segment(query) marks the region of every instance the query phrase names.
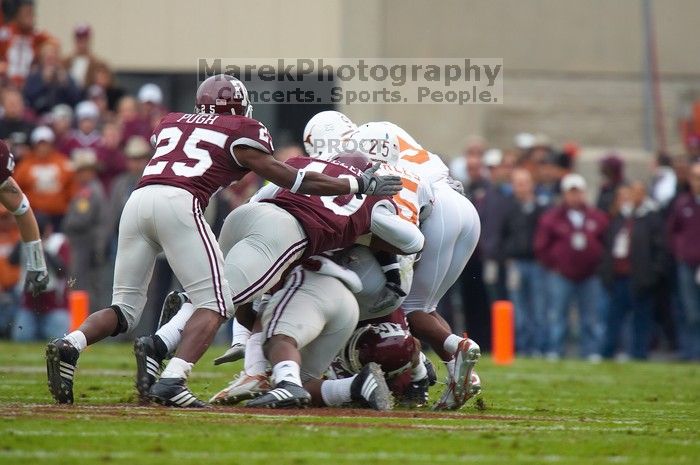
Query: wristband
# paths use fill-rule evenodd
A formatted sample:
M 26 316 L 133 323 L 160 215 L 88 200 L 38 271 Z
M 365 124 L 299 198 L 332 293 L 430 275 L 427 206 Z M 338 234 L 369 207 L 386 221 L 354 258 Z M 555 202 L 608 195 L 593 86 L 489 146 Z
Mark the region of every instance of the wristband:
M 23 242 L 22 245 L 25 256 L 27 271 L 46 271 L 47 267 L 46 266 L 41 240 L 35 240 L 37 241 Z
M 23 193 L 22 201 L 21 201 L 19 206 L 15 210 L 10 213 L 15 216 L 19 216 L 23 215 L 29 210 L 30 206 L 28 198 Z
M 290 190 L 293 193 L 297 193 L 298 190 L 301 186 L 303 180 L 305 176 L 305 170 L 300 168 L 297 172 L 296 178 L 294 183 Z
M 359 190 L 359 184 L 357 178 L 353 177 L 349 177 L 346 179 L 348 179 L 350 187 L 350 194 L 354 194 L 358 192 Z

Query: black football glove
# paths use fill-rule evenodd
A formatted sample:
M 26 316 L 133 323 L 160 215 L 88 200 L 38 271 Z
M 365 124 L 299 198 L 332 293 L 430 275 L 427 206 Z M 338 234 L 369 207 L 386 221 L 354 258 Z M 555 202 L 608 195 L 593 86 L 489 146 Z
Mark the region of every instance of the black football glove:
M 24 292 L 31 292 L 32 296 L 35 297 L 46 290 L 49 282 L 49 276 L 47 270 L 40 270 L 38 271 L 27 271 L 24 288 Z
M 392 196 L 398 193 L 402 188 L 402 182 L 400 176 L 389 175 L 381 176 L 376 174 L 382 163 L 377 162 L 370 168 L 366 170 L 357 178 L 358 184 L 358 194 L 364 194 L 372 196 Z

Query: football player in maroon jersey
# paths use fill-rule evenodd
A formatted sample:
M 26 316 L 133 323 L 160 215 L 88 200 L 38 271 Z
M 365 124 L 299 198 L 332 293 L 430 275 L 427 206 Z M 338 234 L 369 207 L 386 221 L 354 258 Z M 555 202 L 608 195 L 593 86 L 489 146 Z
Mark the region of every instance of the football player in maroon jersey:
M 15 164 L 14 158 L 5 142 L 0 139 L 0 202 L 9 212 L 15 216 L 17 225 L 19 229 L 22 242 L 22 248 L 25 261 L 24 266 L 26 270 L 25 289 L 35 295 L 43 291 L 47 288 L 49 278 L 45 261 L 38 225 L 28 200 L 12 177 Z
M 414 253 L 422 249 L 423 237 L 416 225 L 406 221 L 397 214 L 397 208 L 390 197 L 373 197 L 348 195 L 332 197 L 322 197 L 297 194 L 270 184 L 257 193 L 251 202 L 236 209 L 226 219 L 219 238 L 219 244 L 226 257 L 224 272 L 232 290 L 234 303 L 239 309 L 248 304 L 274 286 L 292 264 L 303 258 L 326 251 L 345 247 L 355 242 L 358 236 L 371 232 L 405 253 Z M 155 384 L 163 360 L 168 353 L 185 344 L 186 331 L 196 309 L 189 303 L 183 305 L 180 299 L 176 316 L 153 336 L 145 336 L 136 341 L 144 349 L 136 352 L 137 366 L 137 387 L 141 395 L 166 397 L 158 401 L 169 403 L 165 392 L 170 392 L 168 386 L 180 383 L 186 378 L 186 373 L 170 370 L 172 361 L 160 376 L 160 380 Z M 372 164 L 363 154 L 344 152 L 331 161 L 316 161 L 310 158 L 295 158 L 287 161 L 290 165 L 339 177 L 352 176 Z
M 125 205 L 120 221 L 118 245 L 115 267 L 112 305 L 89 316 L 79 329 L 49 343 L 46 350 L 47 372 L 50 391 L 58 403 L 73 403 L 73 377 L 80 352 L 89 345 L 133 328 L 139 321 L 146 299 L 146 293 L 157 255 L 163 252 L 197 310 L 185 330 L 185 341 L 170 364 L 186 371 L 200 358 L 210 343 L 216 330 L 233 312 L 233 304 L 228 283 L 223 275 L 223 256 L 214 236 L 203 217 L 203 211 L 212 195 L 252 171 L 278 185 L 303 194 L 328 195 L 392 195 L 401 188 L 400 178 L 375 175 L 376 166 L 342 179 L 309 170 L 297 169 L 274 159 L 272 142 L 266 127 L 251 117 L 252 109 L 245 86 L 237 79 L 225 74 L 207 78 L 197 89 L 195 113 L 170 113 L 164 117 L 154 131 L 152 139 L 155 151 L 137 187 Z M 171 388 L 179 392 L 175 405 L 194 407 L 205 405 L 188 392 L 184 380 Z

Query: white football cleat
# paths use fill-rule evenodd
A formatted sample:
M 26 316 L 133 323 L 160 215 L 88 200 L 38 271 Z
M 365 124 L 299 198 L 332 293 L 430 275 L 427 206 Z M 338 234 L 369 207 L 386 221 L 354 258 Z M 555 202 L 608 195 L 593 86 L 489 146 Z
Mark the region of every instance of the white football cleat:
M 454 382 L 454 396 L 456 401 L 461 407 L 470 396 L 471 392 L 472 379 L 471 375 L 475 366 L 481 356 L 479 344 L 468 338 L 464 338 L 459 344 L 455 357 L 454 373 L 452 378 Z
M 266 393 L 272 389 L 268 374 L 250 375 L 246 374 L 245 371 L 241 371 L 229 384 L 228 386 L 220 391 L 208 401 L 213 404 L 232 405 L 242 401 L 258 397 Z
M 455 381 L 449 381 L 448 385 L 440 399 L 433 408 L 433 410 L 456 410 L 462 407 L 468 400 L 481 392 L 481 383 L 480 378 L 476 372 L 472 370 L 469 394 L 463 399 L 464 401 L 460 404 L 456 399 L 454 394 L 455 388 Z
M 235 343 L 228 348 L 225 353 L 218 357 L 214 361 L 214 365 L 219 365 L 225 363 L 233 362 L 244 358 L 245 354 L 245 344 L 239 343 Z

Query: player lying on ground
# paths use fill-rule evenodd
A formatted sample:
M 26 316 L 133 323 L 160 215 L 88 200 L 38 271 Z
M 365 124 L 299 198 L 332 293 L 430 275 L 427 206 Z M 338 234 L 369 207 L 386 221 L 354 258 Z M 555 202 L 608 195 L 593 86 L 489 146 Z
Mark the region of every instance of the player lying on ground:
M 365 303 L 364 313 L 387 311 L 387 301 L 384 291 L 386 280 L 379 264 L 367 247 L 355 245 L 347 249 L 328 255 L 333 261 L 325 257 L 316 257 L 306 262 L 299 282 L 288 279 L 284 288 L 261 307 L 263 331 L 253 335 L 246 347 L 246 366 L 261 383 L 246 383 L 244 375 L 235 379 L 210 400 L 215 403 L 232 404 L 265 394 L 272 389 L 267 374 L 268 359 L 273 366 L 272 377 L 277 393 L 249 402 L 248 406 L 283 407 L 306 404 L 312 398 L 315 405 L 337 406 L 352 401 L 365 400 L 369 407 L 381 410 L 387 409 L 391 403 L 386 385 L 380 374 L 379 368 L 374 365 L 359 367 L 353 380 L 340 382 L 320 380 L 335 356 L 345 344 L 356 326 L 359 301 Z M 286 372 L 298 373 L 300 364 L 303 384 L 295 377 L 287 383 Z M 280 402 L 277 396 L 280 392 L 285 401 Z M 346 326 L 351 323 L 347 315 L 353 315 L 351 326 Z M 365 382 L 369 383 L 367 389 L 361 389 Z M 365 302 L 372 302 L 369 309 Z M 390 310 L 397 305 L 390 304 Z M 366 381 L 373 377 L 375 381 Z
M 47 288 L 49 279 L 38 225 L 28 200 L 15 181 L 12 176 L 15 165 L 14 157 L 5 142 L 0 139 L 0 203 L 15 217 L 22 241 L 22 250 L 25 262 L 26 274 L 24 288 L 35 296 Z
M 207 79 L 197 88 L 195 114 L 170 113 L 161 120 L 153 135 L 155 152 L 139 183 L 124 207 L 120 222 L 112 305 L 89 316 L 79 329 L 49 344 L 46 351 L 47 370 L 50 392 L 58 403 L 73 403 L 73 376 L 80 352 L 89 345 L 133 328 L 141 317 L 156 257 L 160 252 L 164 253 L 176 276 L 187 292 L 196 310 L 184 329 L 181 343 L 157 389 L 150 394 L 155 401 L 170 405 L 176 397 L 179 404 L 196 405 L 202 404 L 187 389 L 185 381 L 192 366 L 206 350 L 219 327 L 233 312 L 231 290 L 224 275 L 223 255 L 202 213 L 212 195 L 251 171 L 293 192 L 321 195 L 392 195 L 400 189 L 400 179 L 393 177 L 381 177 L 374 174 L 376 168 L 355 171 L 342 178 L 294 167 L 274 160 L 270 136 L 264 125 L 250 117 L 252 113 L 247 91 L 241 82 L 231 76 L 217 75 Z M 234 255 L 229 261 L 246 260 L 245 255 Z M 268 227 L 277 228 L 273 218 Z

